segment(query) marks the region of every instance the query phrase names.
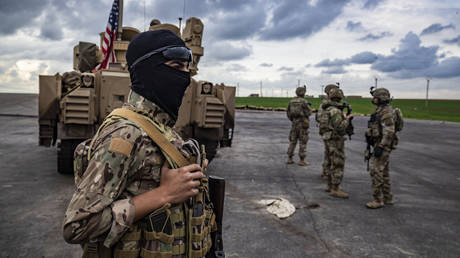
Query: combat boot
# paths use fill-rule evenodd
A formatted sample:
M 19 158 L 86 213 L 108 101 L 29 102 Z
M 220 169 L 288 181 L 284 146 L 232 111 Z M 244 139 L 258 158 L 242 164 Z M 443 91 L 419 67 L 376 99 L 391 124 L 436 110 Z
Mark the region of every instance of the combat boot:
M 288 159 L 286 163 L 289 164 L 293 164 L 294 162 L 292 158 L 293 157 L 288 157 Z
M 373 201 L 366 203 L 366 207 L 372 209 L 377 209 L 383 207 L 384 203 L 381 201 L 373 200 Z
M 327 192 L 331 192 L 331 186 L 329 185 L 327 185 L 325 191 Z
M 299 167 L 300 166 L 307 166 L 310 164 L 302 159 L 298 162 Z
M 330 195 L 334 197 L 346 199 L 349 198 L 349 194 L 345 192 L 343 192 L 341 188 L 337 188 L 337 190 L 333 189 L 331 189 L 331 191 Z
M 385 205 L 393 205 L 394 204 L 392 200 L 392 198 L 388 198 L 390 199 L 384 199 L 384 201 L 383 201 Z

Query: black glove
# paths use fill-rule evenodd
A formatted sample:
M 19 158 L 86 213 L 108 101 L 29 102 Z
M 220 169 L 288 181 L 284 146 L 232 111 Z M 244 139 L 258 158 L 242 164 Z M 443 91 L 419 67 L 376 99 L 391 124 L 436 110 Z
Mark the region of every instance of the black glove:
M 374 149 L 374 156 L 378 158 L 378 157 L 382 156 L 383 152 L 383 148 L 379 146 L 376 146 Z

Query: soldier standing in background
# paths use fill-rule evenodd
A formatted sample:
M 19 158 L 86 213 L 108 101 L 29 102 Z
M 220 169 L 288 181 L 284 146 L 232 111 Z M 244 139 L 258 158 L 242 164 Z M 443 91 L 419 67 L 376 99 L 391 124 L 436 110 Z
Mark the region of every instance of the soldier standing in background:
M 331 89 L 338 88 L 338 86 L 334 84 L 330 84 L 325 87 L 324 91 L 326 95 L 326 98 L 322 100 L 315 117 L 317 124 L 319 124 L 319 133 L 321 137 L 328 128 L 328 115 L 325 111 L 325 110 L 329 105 L 330 107 L 329 93 Z M 325 158 L 324 159 L 323 164 L 322 177 L 324 180 L 328 180 L 328 171 L 330 167 L 329 159 Z M 323 140 L 324 146 L 324 157 L 325 157 L 329 155 L 327 151 L 326 144 L 326 142 L 327 141 Z
M 385 205 L 393 205 L 393 197 L 390 186 L 389 167 L 389 156 L 392 150 L 397 144 L 398 140 L 396 132 L 402 129 L 402 114 L 399 112 L 399 116 L 394 117 L 394 110 L 389 104 L 390 100 L 390 94 L 388 90 L 384 88 L 380 88 L 373 90 L 371 89 L 371 93 L 373 97 L 372 103 L 377 106 L 375 112 L 371 115 L 366 133 L 366 140 L 368 144 L 373 147 L 373 154 L 368 153 L 366 154 L 371 161 L 370 173 L 372 180 L 372 189 L 373 201 L 366 203 L 366 207 L 373 209 L 379 208 Z M 395 111 L 400 112 L 399 109 L 395 109 Z
M 329 102 L 325 104 L 323 112 L 325 112 L 324 116 L 327 117 L 327 126 L 322 130 L 322 135 L 325 145 L 325 154 L 324 159 L 328 159 L 323 164 L 327 164 L 326 171 L 328 177 L 328 181 L 326 191 L 330 193 L 331 196 L 339 198 L 347 198 L 350 196 L 339 187 L 343 178 L 345 157 L 344 150 L 344 145 L 346 130 L 352 115 L 345 117 L 341 109 L 340 102 L 344 98 L 342 90 L 336 87 L 337 88 L 330 88 L 328 96 Z
M 289 136 L 290 145 L 287 152 L 288 156 L 287 164 L 294 164 L 293 159 L 292 159 L 297 142 L 299 139 L 299 154 L 300 160 L 298 163 L 299 166 L 306 166 L 310 164 L 304 160 L 306 156 L 306 146 L 308 141 L 309 125 L 309 116 L 311 115 L 312 111 L 310 107 L 310 103 L 305 99 L 306 90 L 306 86 L 296 88 L 296 93 L 297 97 L 293 98 L 289 103 L 287 110 L 287 116 L 292 123 L 291 130 Z

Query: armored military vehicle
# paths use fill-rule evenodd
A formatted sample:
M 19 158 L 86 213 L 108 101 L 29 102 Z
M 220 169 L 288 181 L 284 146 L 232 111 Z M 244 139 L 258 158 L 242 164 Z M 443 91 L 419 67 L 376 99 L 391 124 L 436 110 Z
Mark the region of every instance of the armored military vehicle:
M 74 47 L 73 64 L 74 71 L 61 74 L 39 76 L 39 145 L 48 147 L 57 145 L 57 167 L 59 173 L 73 173 L 73 153 L 75 148 L 80 142 L 93 136 L 99 126 L 107 115 L 114 109 L 122 106 L 126 99 L 130 88 L 130 79 L 125 56 L 128 45 L 131 39 L 141 31 L 134 28 L 122 26 L 120 14 L 118 36 L 114 44 L 114 49 L 117 62 L 110 64 L 109 68 L 100 70 L 96 72 L 90 72 L 102 59 L 99 49 L 94 43 L 80 42 Z M 234 124 L 234 110 L 235 88 L 221 84 L 213 85 L 209 82 L 197 81 L 193 79 L 185 94 L 176 125 L 177 130 L 186 138 L 193 137 L 206 146 L 208 159 L 212 160 L 218 146 L 231 146 Z M 193 54 L 193 63 L 190 68 L 193 76 L 197 73 L 199 60 L 203 53 L 201 41 L 204 26 L 199 18 L 189 18 L 182 33 L 176 25 L 153 23 L 150 29 L 168 29 L 172 30 L 182 37 Z M 104 37 L 101 32 L 101 46 Z

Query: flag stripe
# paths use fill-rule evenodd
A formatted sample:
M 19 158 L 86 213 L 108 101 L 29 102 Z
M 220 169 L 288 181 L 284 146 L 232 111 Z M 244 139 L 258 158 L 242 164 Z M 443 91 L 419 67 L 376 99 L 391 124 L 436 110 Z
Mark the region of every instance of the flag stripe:
M 110 63 L 116 62 L 116 59 L 114 47 L 114 41 L 115 41 L 118 28 L 119 3 L 119 0 L 114 0 L 109 17 L 103 40 L 101 47 L 102 52 L 104 56 L 103 61 L 93 69 L 96 70 L 107 69 Z

